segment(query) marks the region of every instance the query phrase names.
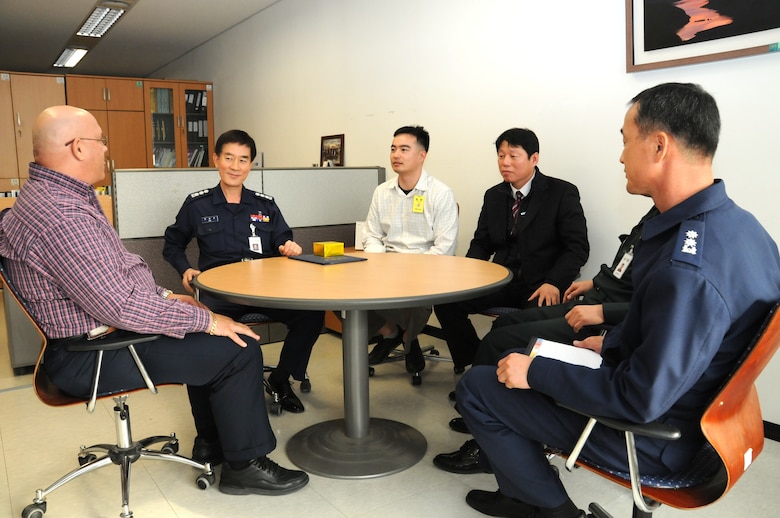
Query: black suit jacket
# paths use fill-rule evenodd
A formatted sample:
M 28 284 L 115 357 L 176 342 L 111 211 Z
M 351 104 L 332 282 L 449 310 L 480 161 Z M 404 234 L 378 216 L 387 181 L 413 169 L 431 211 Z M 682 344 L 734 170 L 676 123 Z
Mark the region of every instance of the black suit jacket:
M 530 193 L 521 204 L 516 237 L 511 236 L 512 225 L 511 208 L 513 200 L 510 184 L 503 182 L 486 191 L 476 230 L 466 257 L 488 260 L 493 256 L 493 261 L 511 269 L 516 276 L 512 283 L 519 289 L 532 293 L 544 282 L 557 286 L 562 295 L 579 273 L 589 254 L 586 219 L 581 205 L 578 189 L 572 183 L 543 175 L 537 168 Z

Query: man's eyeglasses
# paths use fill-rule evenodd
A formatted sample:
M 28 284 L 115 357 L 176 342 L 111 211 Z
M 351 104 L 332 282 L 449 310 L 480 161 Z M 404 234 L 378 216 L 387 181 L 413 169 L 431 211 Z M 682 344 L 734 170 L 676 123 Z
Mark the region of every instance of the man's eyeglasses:
M 75 142 L 76 138 L 83 140 L 100 141 L 104 146 L 108 147 L 108 139 L 107 137 L 97 138 L 93 138 L 77 137 L 64 144 L 66 148 L 67 147 L 71 145 Z

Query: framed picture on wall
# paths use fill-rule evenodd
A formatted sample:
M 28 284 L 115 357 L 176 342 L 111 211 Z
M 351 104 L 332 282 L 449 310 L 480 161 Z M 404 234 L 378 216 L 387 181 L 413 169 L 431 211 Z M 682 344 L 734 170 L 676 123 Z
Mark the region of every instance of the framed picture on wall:
M 320 167 L 344 166 L 344 134 L 337 135 L 323 136 L 321 139 L 321 152 Z
M 780 0 L 733 1 L 727 0 L 626 0 L 626 37 L 627 68 L 629 72 L 692 64 L 780 51 Z

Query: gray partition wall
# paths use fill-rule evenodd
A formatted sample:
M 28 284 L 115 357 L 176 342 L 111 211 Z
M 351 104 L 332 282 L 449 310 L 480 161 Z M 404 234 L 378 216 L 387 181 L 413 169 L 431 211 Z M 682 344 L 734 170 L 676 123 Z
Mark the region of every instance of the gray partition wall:
M 334 168 L 292 168 L 252 170 L 245 183 L 248 188 L 269 194 L 275 198 L 290 228 L 348 224 L 365 219 L 374 189 L 385 180 L 385 169 L 380 167 L 338 167 Z M 218 185 L 219 179 L 216 169 L 136 169 L 116 170 L 113 174 L 113 196 L 115 225 L 121 239 L 162 237 L 166 227 L 172 223 L 186 196 L 190 193 Z

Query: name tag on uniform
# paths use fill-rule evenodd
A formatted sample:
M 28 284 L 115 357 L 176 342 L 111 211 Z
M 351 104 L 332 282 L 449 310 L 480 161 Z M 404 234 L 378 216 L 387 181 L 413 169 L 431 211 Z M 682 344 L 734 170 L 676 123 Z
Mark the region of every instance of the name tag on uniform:
M 618 264 L 614 269 L 613 274 L 617 279 L 621 279 L 623 275 L 633 259 L 633 245 L 623 256 Z
M 416 213 L 424 213 L 424 196 L 422 195 L 415 195 L 413 201 L 413 212 Z
M 249 242 L 249 250 L 255 253 L 261 254 L 263 253 L 262 248 L 262 244 L 261 237 L 257 236 L 251 236 L 248 238 Z

